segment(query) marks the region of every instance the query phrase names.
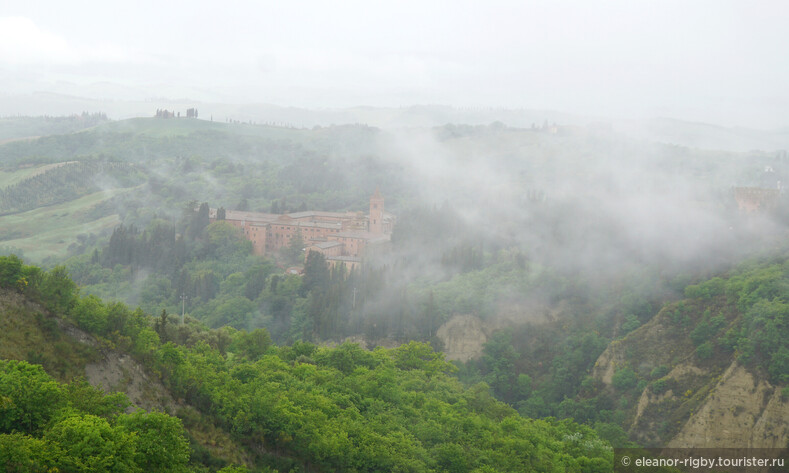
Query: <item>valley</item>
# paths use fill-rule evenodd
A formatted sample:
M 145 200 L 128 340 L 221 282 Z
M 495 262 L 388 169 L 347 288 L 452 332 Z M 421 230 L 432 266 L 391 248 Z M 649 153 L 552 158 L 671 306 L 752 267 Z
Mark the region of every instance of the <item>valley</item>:
M 258 471 L 321 471 L 358 465 L 406 465 L 414 471 L 485 471 L 555 460 L 587 472 L 610 462 L 611 447 L 720 447 L 733 444 L 785 449 L 789 372 L 785 306 L 787 206 L 782 193 L 773 207 L 747 211 L 739 205 L 732 187 L 758 187 L 788 166 L 784 153 L 715 151 L 657 144 L 585 128 L 518 129 L 501 124 L 386 130 L 360 125 L 304 129 L 186 119 L 137 119 L 106 123 L 79 132 L 1 144 L 1 179 L 0 254 L 22 256 L 25 265 L 4 286 L 2 357 L 39 364 L 61 383 L 82 378 L 110 393 L 122 390 L 132 405 L 178 418 L 189 446 L 191 470 L 216 471 L 236 465 Z M 386 196 L 387 245 L 353 255 L 362 264 L 352 265 L 328 251 L 330 238 L 316 234 L 300 241 L 295 235 L 319 220 L 345 215 L 356 231 L 370 231 L 377 216 L 370 195 Z M 544 428 L 552 457 L 504 458 L 503 431 L 519 438 Z M 47 288 L 47 273 L 73 279 L 67 302 Z M 368 443 L 389 445 L 392 457 L 369 456 Z M 409 415 L 431 405 L 426 421 L 407 428 Z M 376 416 L 393 409 L 402 414 L 395 429 Z M 577 434 L 595 448 L 584 452 L 566 439 Z M 464 408 L 455 434 L 438 434 L 457 417 Z M 276 244 L 274 225 L 294 227 Z M 252 396 L 231 400 L 223 384 Z M 322 390 L 314 387 L 334 377 L 339 384 Z M 263 225 L 270 244 L 252 234 Z M 315 432 L 337 432 L 331 442 Z

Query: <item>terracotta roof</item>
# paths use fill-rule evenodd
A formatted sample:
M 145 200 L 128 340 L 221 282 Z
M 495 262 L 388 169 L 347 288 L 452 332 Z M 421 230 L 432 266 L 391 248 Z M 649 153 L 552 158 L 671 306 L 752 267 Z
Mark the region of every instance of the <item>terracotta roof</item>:
M 296 222 L 292 224 L 301 227 L 309 227 L 326 228 L 330 228 L 337 229 L 342 227 L 340 222 L 335 222 L 328 223 L 324 222 Z
M 255 212 L 242 211 L 232 210 L 226 210 L 226 220 L 231 220 L 255 222 L 268 222 L 275 221 L 280 215 Z M 216 213 L 217 209 L 209 209 L 209 216 L 212 218 L 216 218 Z
M 302 228 L 321 228 L 338 229 L 342 228 L 341 223 L 337 222 L 326 223 L 324 222 L 313 222 L 285 221 L 287 222 L 279 221 L 262 221 L 246 220 L 247 226 L 262 227 L 266 227 L 270 225 L 283 225 L 294 226 Z M 234 218 L 229 220 L 235 220 Z
M 361 262 L 361 258 L 352 256 L 327 256 L 326 259 L 329 260 L 348 262 Z
M 390 239 L 389 235 L 383 234 L 374 233 L 365 231 L 347 231 L 329 235 L 329 237 L 339 237 L 352 238 L 370 241 L 381 240 L 388 240 Z
M 355 217 L 355 212 L 339 212 L 317 211 L 303 211 L 301 212 L 297 212 L 286 214 L 291 218 L 296 219 L 308 217 L 321 217 L 344 218 L 351 218 Z
M 338 241 L 324 241 L 326 242 L 321 242 L 310 245 L 321 249 L 326 249 L 338 246 L 342 246 L 342 243 Z

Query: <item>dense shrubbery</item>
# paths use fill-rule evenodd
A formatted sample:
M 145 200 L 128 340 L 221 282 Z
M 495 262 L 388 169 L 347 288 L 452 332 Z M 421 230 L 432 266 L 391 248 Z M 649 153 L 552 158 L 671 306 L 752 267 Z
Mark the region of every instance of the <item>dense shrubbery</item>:
M 349 343 L 331 349 L 304 343 L 279 348 L 272 345 L 265 329 L 249 333 L 228 328 L 216 331 L 172 324 L 165 313 L 155 321 L 118 303 L 107 304 L 93 296 L 79 298 L 72 282 L 58 269 L 42 274 L 38 298 L 52 309 L 60 310 L 84 329 L 135 355 L 162 379 L 176 397 L 185 400 L 251 448 L 269 453 L 263 457 L 284 468 L 354 471 L 608 471 L 613 451 L 589 428 L 569 422 L 523 419 L 511 408 L 493 398 L 485 383 L 466 389 L 448 374 L 456 369 L 426 344 L 412 342 L 392 350 L 379 349 L 369 352 Z M 105 471 L 149 471 L 156 462 L 185 462 L 187 458 L 170 448 L 142 457 L 138 453 L 155 444 L 147 433 L 153 423 L 167 442 L 177 440 L 178 426 L 168 424 L 168 417 L 122 416 L 100 401 L 81 416 L 58 415 L 64 407 L 85 403 L 57 400 L 63 390 L 38 369 L 41 388 L 34 388 L 29 407 L 6 399 L 19 388 L 0 389 L 4 405 L 0 412 L 0 424 L 16 443 L 13 460 L 73 470 L 84 454 L 98 462 Z M 22 274 L 36 272 L 12 257 L 0 259 L 4 284 L 17 285 Z M 45 454 L 29 453 L 46 444 L 56 444 L 70 453 L 55 465 Z M 67 442 L 76 436 L 91 438 L 90 450 L 78 450 Z
M 789 262 L 784 257 L 765 263 L 753 262 L 745 265 L 726 279 L 714 278 L 701 284 L 687 287 L 686 296 L 709 301 L 712 297 L 725 297 L 725 302 L 735 307 L 741 315 L 731 326 L 722 314 L 712 317 L 708 309 L 688 336 L 698 347 L 696 353 L 701 360 L 711 357 L 717 347 L 736 354 L 738 360 L 746 365 L 763 369 L 773 383 L 789 383 Z
M 0 470 L 8 472 L 92 471 L 121 472 L 186 472 L 189 459 L 189 446 L 180 420 L 161 413 L 123 413 L 128 404 L 125 394 L 104 395 L 100 389 L 78 382 L 67 385 L 57 384 L 39 365 L 31 365 L 26 362 L 0 360 Z
M 365 351 L 354 345 L 344 345 L 333 349 L 302 345 L 295 349 L 271 349 L 259 359 L 244 358 L 231 363 L 207 346 L 190 350 L 172 345 L 161 347 L 155 367 L 167 372 L 174 392 L 215 416 L 223 426 L 247 442 L 265 445 L 267 449 L 297 457 L 324 469 L 347 471 L 428 471 L 431 467 L 453 471 L 453 465 L 465 465 L 457 472 L 486 467 L 502 471 L 544 470 L 560 464 L 567 471 L 591 471 L 588 465 L 595 465 L 603 471 L 608 464 L 608 449 L 590 430 L 574 424 L 527 420 L 491 397 L 484 385 L 464 391 L 457 382 L 442 373 L 453 369 L 426 345 L 413 342 L 394 350 Z M 575 436 L 580 440 L 577 444 L 566 444 L 565 439 Z

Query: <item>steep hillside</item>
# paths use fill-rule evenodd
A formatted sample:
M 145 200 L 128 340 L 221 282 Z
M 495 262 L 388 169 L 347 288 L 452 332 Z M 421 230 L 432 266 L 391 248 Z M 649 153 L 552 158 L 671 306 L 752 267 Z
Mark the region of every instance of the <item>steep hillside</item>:
M 252 464 L 249 456 L 244 453 L 244 448 L 239 445 L 226 433 L 207 422 L 200 413 L 183 401 L 176 401 L 157 376 L 128 354 L 116 348 L 108 340 L 95 337 L 17 291 L 0 288 L 0 360 L 19 360 L 42 366 L 48 374 L 63 383 L 78 383 L 84 380 L 108 394 L 118 392 L 125 393 L 130 403 L 125 412 L 130 413 L 139 408 L 154 412 L 165 412 L 182 418 L 192 443 L 193 456 L 198 456 L 210 464 L 219 465 L 231 463 L 240 464 Z
M 765 448 L 784 448 L 789 446 L 789 312 L 789 266 L 784 257 L 747 265 L 723 277 L 686 287 L 686 299 L 666 306 L 648 323 L 627 335 L 624 339 L 612 342 L 595 363 L 592 376 L 604 385 L 604 390 L 629 408 L 625 424 L 632 438 L 645 445 L 687 447 L 722 447 L 743 446 Z
M 0 358 L 22 360 L 41 365 L 55 378 L 63 382 L 70 381 L 85 375 L 84 366 L 101 360 L 101 353 L 96 343 L 82 343 L 73 335 L 79 333 L 69 324 L 54 316 L 40 304 L 31 301 L 19 292 L 0 288 Z M 87 341 L 93 338 L 83 334 Z

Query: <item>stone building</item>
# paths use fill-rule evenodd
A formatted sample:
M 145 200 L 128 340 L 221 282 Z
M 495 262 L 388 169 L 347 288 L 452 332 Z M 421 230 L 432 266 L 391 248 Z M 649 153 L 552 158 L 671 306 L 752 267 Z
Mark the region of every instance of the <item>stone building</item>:
M 365 215 L 361 212 L 337 212 L 307 211 L 284 214 L 279 214 L 226 210 L 224 220 L 242 230 L 245 237 L 252 242 L 255 253 L 259 255 L 271 254 L 290 245 L 293 240 L 300 233 L 306 252 L 315 251 L 323 253 L 330 265 L 344 263 L 349 270 L 358 267 L 364 254 L 388 246 L 395 220 L 393 215 L 384 211 L 384 199 L 377 189 L 370 199 L 369 215 Z M 210 209 L 209 217 L 211 222 L 216 221 L 217 209 Z
M 739 211 L 746 213 L 753 213 L 770 211 L 776 208 L 779 204 L 784 189 L 782 184 L 781 177 L 771 166 L 766 166 L 759 179 L 758 186 L 752 187 L 734 187 L 734 198 L 737 203 Z
M 754 213 L 768 211 L 774 209 L 778 204 L 781 190 L 756 187 L 738 187 L 734 189 L 734 196 L 738 206 L 738 210 L 745 213 Z

